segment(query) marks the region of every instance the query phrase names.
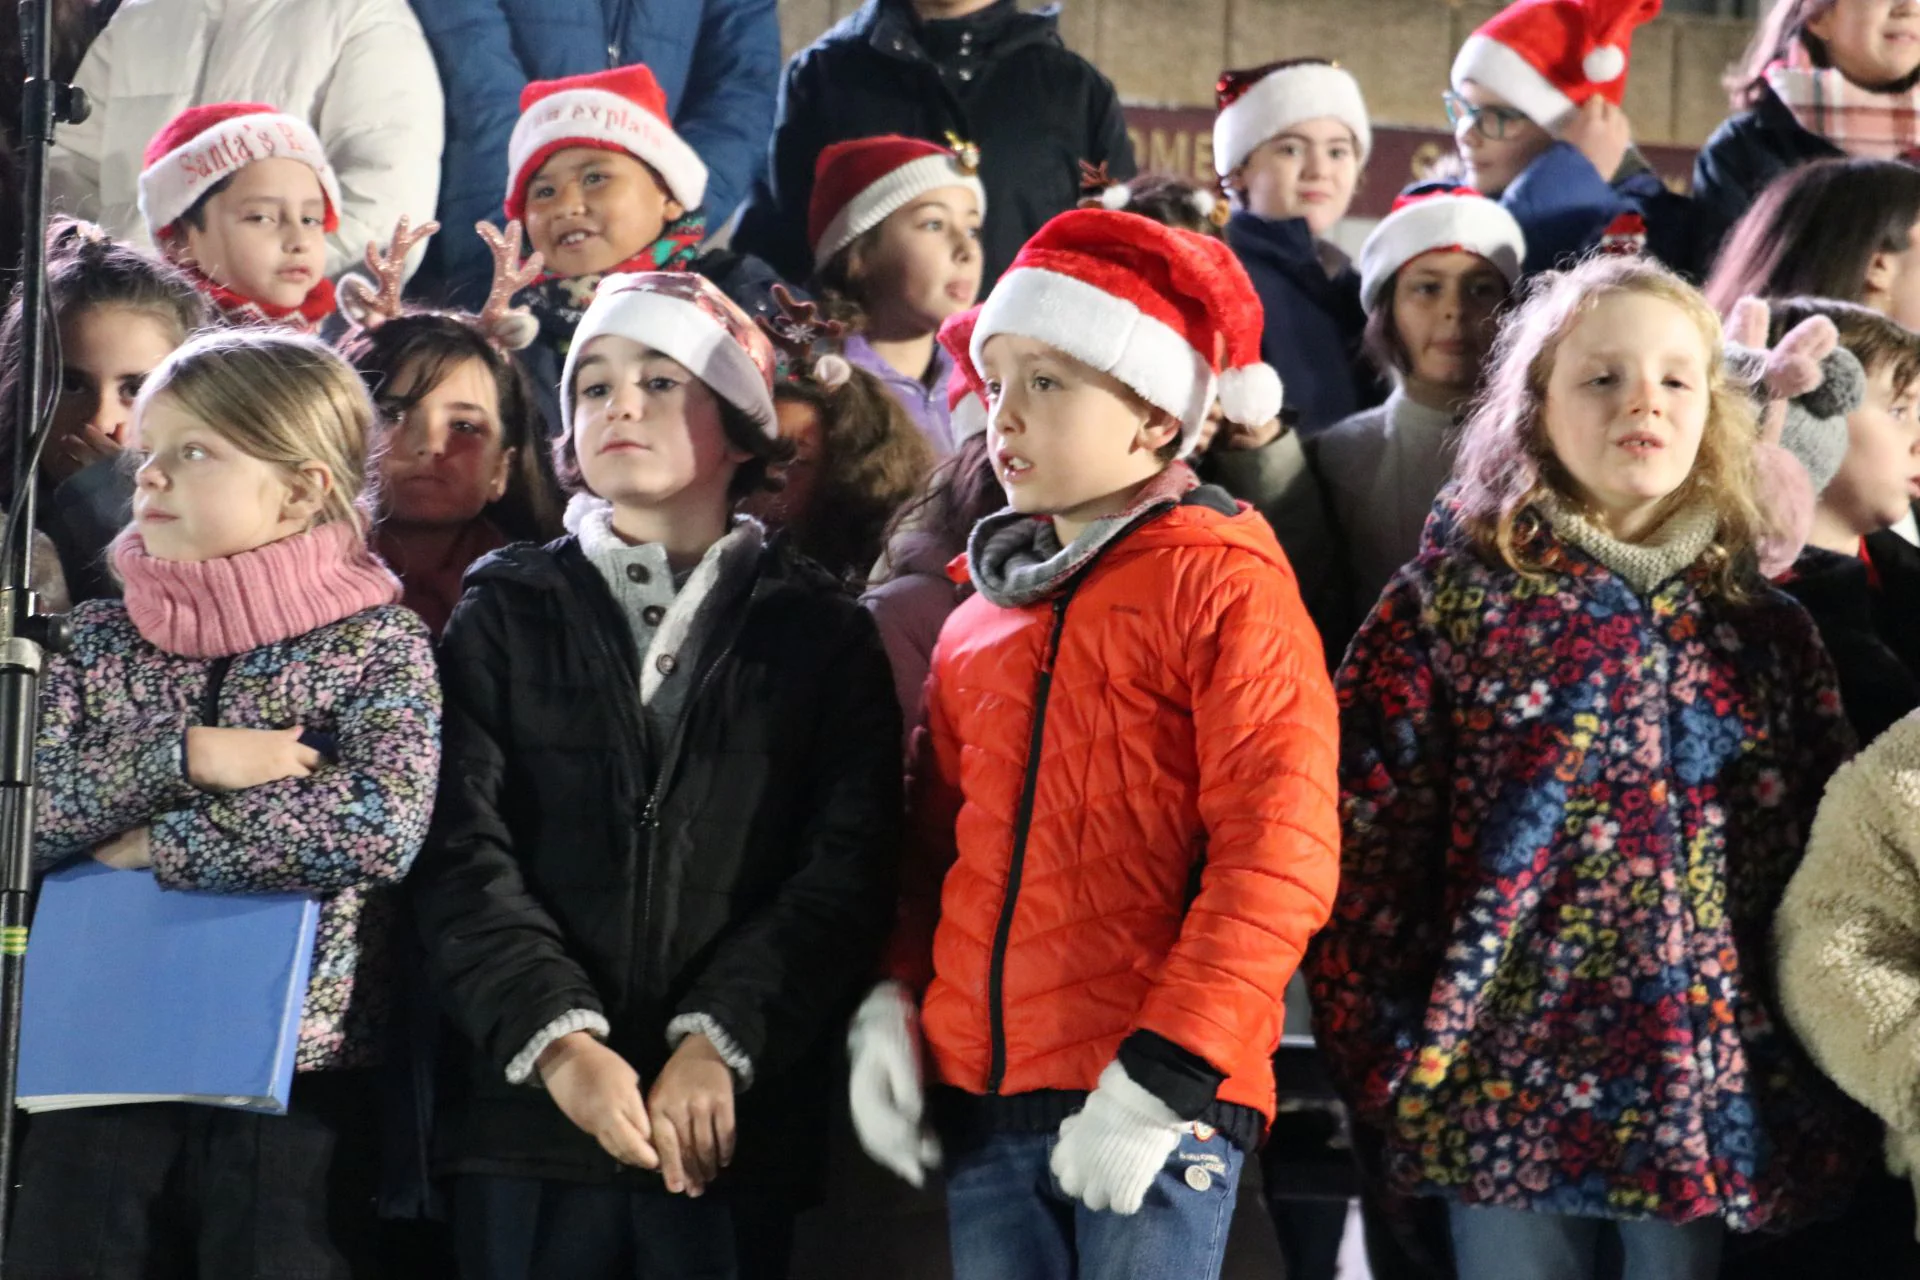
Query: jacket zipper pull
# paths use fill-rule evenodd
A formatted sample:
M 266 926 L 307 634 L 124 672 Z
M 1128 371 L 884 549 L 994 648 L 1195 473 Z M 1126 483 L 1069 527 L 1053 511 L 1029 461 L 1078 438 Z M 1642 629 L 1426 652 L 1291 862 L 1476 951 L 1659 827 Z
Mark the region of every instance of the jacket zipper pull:
M 1043 676 L 1052 676 L 1059 648 L 1064 617 L 1069 601 L 1068 593 L 1063 593 L 1055 598 L 1052 603 L 1052 622 L 1049 639 L 1040 670 Z

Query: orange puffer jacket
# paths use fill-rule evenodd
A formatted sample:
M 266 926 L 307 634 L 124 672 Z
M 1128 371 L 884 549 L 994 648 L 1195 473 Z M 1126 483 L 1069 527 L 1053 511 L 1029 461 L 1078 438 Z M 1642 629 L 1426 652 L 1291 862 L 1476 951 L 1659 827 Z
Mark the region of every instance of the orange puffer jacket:
M 1272 1057 L 1283 1029 L 1283 992 L 1311 936 L 1329 917 L 1338 875 L 1337 713 L 1319 642 L 1282 551 L 1262 516 L 1192 504 L 1173 507 L 1113 543 L 1076 579 L 1032 606 L 1004 609 L 975 594 L 942 629 L 927 687 L 927 731 L 913 787 L 913 838 L 891 971 L 923 992 L 922 1021 L 938 1080 L 975 1095 L 1090 1090 L 1131 1032 L 1153 1031 L 1226 1075 L 1216 1099 L 1273 1117 Z

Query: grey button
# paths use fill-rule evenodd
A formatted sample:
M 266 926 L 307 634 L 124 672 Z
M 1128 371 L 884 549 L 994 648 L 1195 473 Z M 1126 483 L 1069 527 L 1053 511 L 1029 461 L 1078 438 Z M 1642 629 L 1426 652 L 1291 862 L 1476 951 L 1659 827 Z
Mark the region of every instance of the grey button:
M 633 582 L 637 584 L 645 584 L 649 582 L 651 576 L 650 571 L 644 564 L 632 563 L 626 567 L 626 576 Z
M 650 627 L 657 627 L 663 619 L 666 611 L 665 607 L 660 605 L 651 605 L 644 609 L 642 615 L 645 624 Z
M 973 71 L 970 69 L 963 69 L 958 73 L 960 79 L 964 81 L 970 81 L 973 77 Z
M 669 653 L 659 655 L 656 661 L 656 668 L 663 675 L 671 675 L 677 669 L 677 660 L 673 654 Z

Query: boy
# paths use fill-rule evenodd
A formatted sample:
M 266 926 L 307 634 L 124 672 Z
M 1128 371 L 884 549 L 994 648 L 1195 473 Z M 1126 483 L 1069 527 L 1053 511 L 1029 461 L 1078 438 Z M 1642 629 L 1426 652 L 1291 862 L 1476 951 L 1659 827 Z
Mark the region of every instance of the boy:
M 1632 145 L 1629 121 L 1622 111 L 1632 30 L 1658 14 L 1661 0 L 1520 0 L 1489 19 L 1463 45 L 1453 64 L 1446 104 L 1469 185 L 1504 204 L 1524 230 L 1528 251 L 1523 271 L 1530 276 L 1599 246 L 1609 251 L 1647 251 L 1678 271 L 1697 275 L 1702 268 L 1691 202 L 1670 192 Z
M 559 423 L 559 404 L 548 399 L 581 319 L 603 277 L 617 273 L 696 269 L 752 314 L 771 314 L 770 290 L 777 277 L 757 260 L 730 253 L 699 254 L 707 229 L 703 207 L 708 168 L 670 125 L 665 96 L 649 68 L 635 64 L 602 72 L 528 84 L 520 96 L 521 114 L 510 139 L 505 217 L 523 222 L 531 247 L 543 256 L 546 271 L 525 299 L 540 322 L 540 338 L 523 353 L 551 428 Z
M 223 103 L 185 109 L 148 143 L 139 182 L 139 208 L 152 238 L 168 259 L 185 270 L 229 323 L 283 325 L 311 333 L 335 309 L 334 284 L 325 274 L 326 234 L 338 228 L 341 190 L 318 137 L 304 121 L 259 103 Z
M 1214 1276 L 1242 1162 L 1271 1122 L 1283 992 L 1310 934 L 1328 918 L 1337 872 L 1333 698 L 1320 651 L 1285 558 L 1261 516 L 1198 484 L 1184 461 L 1217 393 L 1230 422 L 1262 424 L 1279 410 L 1278 378 L 1252 359 L 1259 301 L 1224 244 L 1123 213 L 1084 209 L 1056 217 L 1021 251 L 982 309 L 970 347 L 990 396 L 989 452 L 1012 509 L 977 525 L 966 558 L 975 593 L 948 620 L 935 650 L 910 808 L 911 848 L 889 973 L 863 1004 L 852 1030 L 851 1114 L 864 1146 L 880 1162 L 916 1184 L 946 1146 L 955 1278 Z M 923 1009 L 942 1140 L 924 1130 L 915 1021 Z
M 1855 358 L 1865 375 L 1857 405 L 1847 412 L 1844 453 L 1818 497 L 1807 544 L 1780 585 L 1811 613 L 1839 674 L 1843 702 L 1861 743 L 1867 743 L 1920 704 L 1920 645 L 1915 644 L 1916 611 L 1909 601 L 1912 584 L 1887 579 L 1886 568 L 1869 559 L 1864 539 L 1896 523 L 1905 514 L 1920 481 L 1920 337 L 1865 307 L 1837 301 L 1795 300 L 1769 303 L 1775 338 L 1811 317 L 1826 316 L 1838 329 L 1841 351 Z

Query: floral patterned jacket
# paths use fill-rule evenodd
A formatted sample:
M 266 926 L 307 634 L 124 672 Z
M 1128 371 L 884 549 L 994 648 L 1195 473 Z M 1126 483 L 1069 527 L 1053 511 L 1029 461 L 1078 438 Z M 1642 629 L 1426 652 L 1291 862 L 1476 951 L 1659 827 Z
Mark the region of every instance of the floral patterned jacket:
M 1454 526 L 1443 496 L 1416 560 L 1400 571 L 1357 636 L 1336 682 L 1341 714 L 1342 879 L 1333 918 L 1308 955 L 1317 1036 L 1354 1116 L 1383 1142 L 1388 1180 L 1401 1191 L 1566 1215 L 1725 1221 L 1736 1230 L 1776 1227 L 1829 1210 L 1874 1148 L 1862 1114 L 1814 1069 L 1782 1020 L 1766 957 L 1771 918 L 1800 857 L 1825 782 L 1853 748 L 1830 663 L 1805 612 L 1762 583 L 1743 604 L 1703 595 L 1698 565 L 1641 596 L 1599 562 L 1540 527 L 1529 544 L 1543 570 L 1527 577 L 1481 555 Z
M 366 1066 L 376 1062 L 391 1000 L 390 931 L 403 926 L 391 886 L 405 874 L 424 839 L 439 771 L 440 690 L 425 625 L 401 606 L 383 605 L 227 660 L 192 659 L 163 652 L 140 636 L 120 601 L 92 601 L 73 610 L 73 648 L 47 664 L 36 753 L 39 792 L 34 861 L 40 871 L 82 855 L 122 832 L 149 825 L 154 873 L 162 887 L 231 893 L 301 891 L 322 897 L 322 910 L 296 1059 L 298 1070 Z M 185 778 L 184 735 L 189 726 L 281 728 L 298 724 L 332 738 L 337 762 L 311 775 L 228 793 L 201 792 Z

